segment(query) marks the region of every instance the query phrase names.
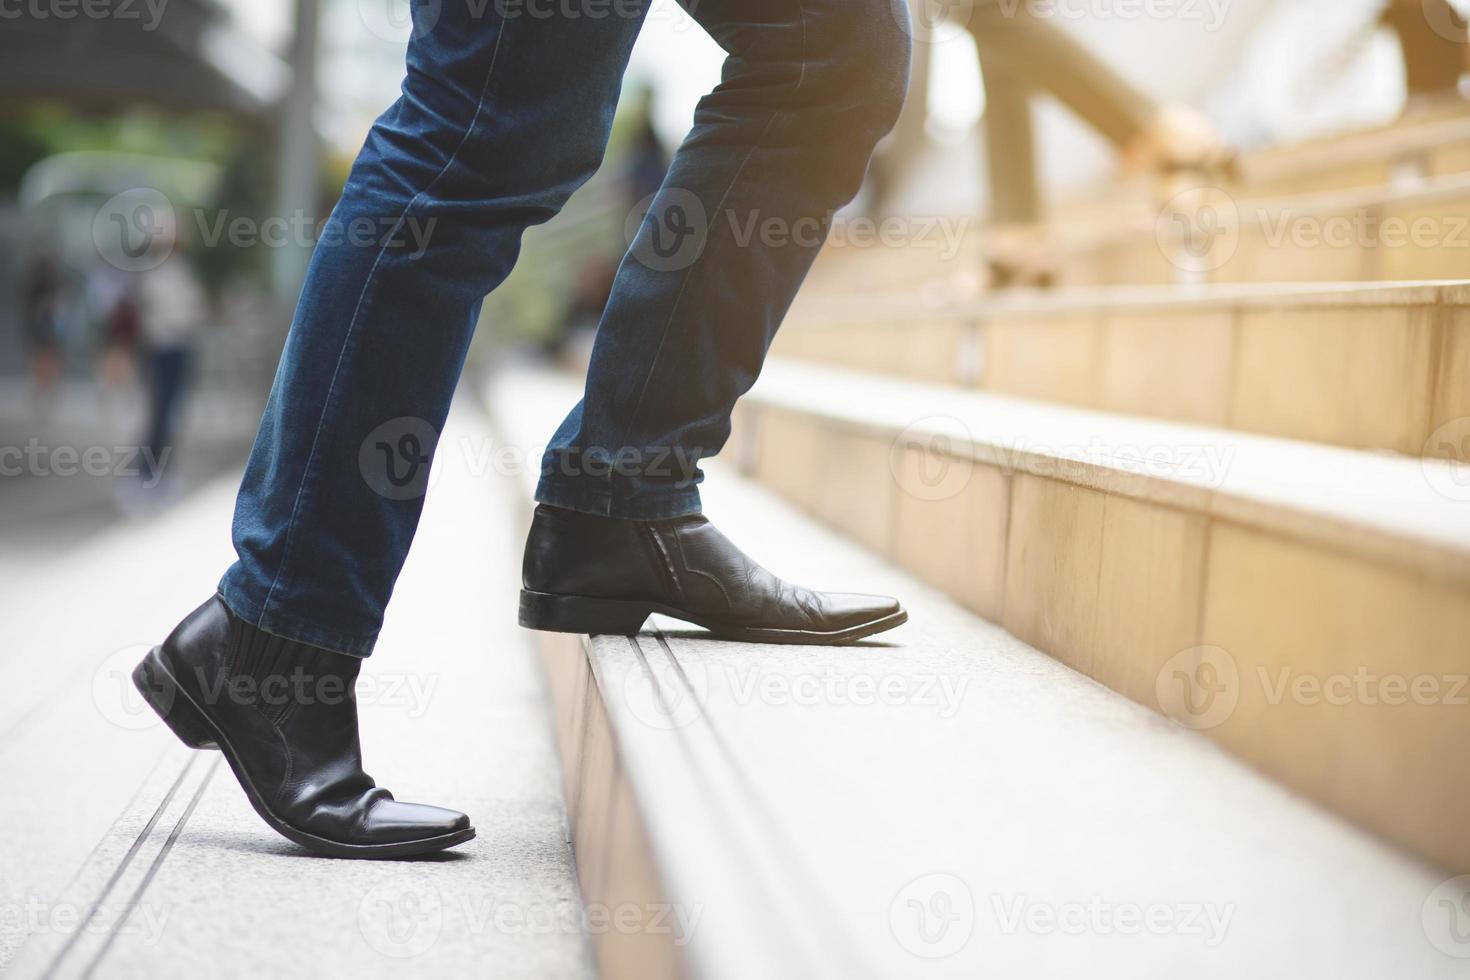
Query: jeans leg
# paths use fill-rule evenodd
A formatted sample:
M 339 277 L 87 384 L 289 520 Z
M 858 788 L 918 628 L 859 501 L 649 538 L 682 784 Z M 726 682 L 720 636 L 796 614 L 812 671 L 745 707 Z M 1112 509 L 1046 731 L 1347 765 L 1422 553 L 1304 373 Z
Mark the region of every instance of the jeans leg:
M 402 97 L 376 122 L 317 246 L 238 499 L 233 534 L 238 559 L 221 580 L 220 593 L 235 613 L 265 631 L 342 653 L 368 655 L 420 517 L 429 468 L 483 297 L 510 273 L 525 227 L 548 220 L 600 164 L 628 57 L 645 12 L 644 0 L 599 5 L 487 3 L 478 0 L 413 3 L 415 34 L 408 50 Z
M 595 343 L 584 398 L 561 425 L 546 453 L 538 501 L 600 515 L 644 520 L 698 511 L 699 460 L 717 453 L 729 436 L 732 406 L 755 381 L 771 340 L 827 234 L 833 211 L 856 195 L 873 148 L 898 117 L 907 80 L 909 41 L 905 0 L 696 0 L 689 11 L 728 53 L 721 84 L 698 104 L 693 130 L 677 154 L 620 267 Z

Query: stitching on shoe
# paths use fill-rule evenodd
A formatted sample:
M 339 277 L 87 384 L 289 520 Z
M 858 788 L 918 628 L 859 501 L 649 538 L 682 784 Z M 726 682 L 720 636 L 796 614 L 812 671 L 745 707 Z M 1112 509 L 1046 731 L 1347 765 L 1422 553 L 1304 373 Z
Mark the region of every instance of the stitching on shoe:
M 285 810 L 283 797 L 287 790 L 291 786 L 294 773 L 294 758 L 284 732 L 272 721 L 271 728 L 280 740 L 285 754 L 286 763 L 284 779 L 275 794 L 275 808 L 281 819 L 285 821 Z
M 662 567 L 669 581 L 671 590 L 680 601 L 685 600 L 684 590 L 677 574 L 673 561 L 657 531 L 652 525 L 643 524 L 642 528 L 653 545 L 655 552 L 662 562 Z M 676 531 L 674 536 L 677 544 L 678 535 Z
M 709 580 L 718 589 L 726 604 L 727 610 L 733 612 L 735 605 L 723 581 L 717 576 L 694 566 L 690 562 L 682 543 L 682 538 L 676 529 L 673 535 L 676 546 L 679 550 L 681 562 L 686 570 L 691 574 Z

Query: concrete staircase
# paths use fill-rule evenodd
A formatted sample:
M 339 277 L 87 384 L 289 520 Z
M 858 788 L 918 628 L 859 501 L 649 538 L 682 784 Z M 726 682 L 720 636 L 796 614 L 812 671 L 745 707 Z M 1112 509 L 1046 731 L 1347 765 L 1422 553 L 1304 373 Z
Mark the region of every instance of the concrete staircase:
M 1186 184 L 1168 197 L 1137 195 L 1076 219 L 1068 211 L 1055 215 L 1044 228 L 1056 261 L 1056 280 L 1064 286 L 1193 285 L 1208 283 L 1263 283 L 1408 281 L 1462 278 L 1470 264 L 1470 173 L 1419 176 L 1410 171 L 1386 184 L 1283 194 L 1225 181 Z M 988 228 L 964 216 L 944 215 L 904 220 L 889 237 L 906 237 L 909 246 L 890 250 L 859 239 L 847 245 L 815 279 L 849 293 L 898 289 L 970 295 L 981 278 L 976 260 L 984 254 Z
M 1454 100 L 1383 126 L 1245 154 L 1232 177 L 1173 178 L 1162 186 L 1136 177 L 1058 202 L 1041 229 L 1057 262 L 1057 281 L 1068 286 L 1407 281 L 1463 278 L 1470 267 L 1470 111 L 1463 100 Z M 979 271 L 991 229 L 966 214 L 913 216 L 890 234 L 905 238 L 904 248 L 875 247 L 855 235 L 819 266 L 812 284 L 846 294 L 901 289 L 918 296 L 928 292 L 972 298 L 985 277 Z
M 1097 206 L 1068 242 L 1062 290 L 975 298 L 984 231 L 966 227 L 949 248 L 833 248 L 792 311 L 707 489 L 710 514 L 770 566 L 815 585 L 893 591 L 909 600 L 912 623 L 879 642 L 841 651 L 714 644 L 657 617 L 639 637 L 542 637 L 581 882 L 588 900 L 704 911 L 700 933 L 679 944 L 644 933 L 596 940 L 605 977 L 1171 975 L 1461 975 L 1470 952 L 1470 618 L 1470 291 L 1470 119 L 1459 109 L 1245 159 L 1239 187 L 1197 190 L 1139 221 L 1126 193 Z M 1057 936 L 1069 897 L 1188 895 L 1249 912 L 1251 924 L 1210 950 L 1173 938 L 1132 942 L 1093 922 Z M 513 370 L 488 395 L 499 431 L 529 457 L 578 393 L 575 381 Z M 857 677 L 873 690 L 970 683 L 950 710 L 844 699 Z M 790 696 L 814 674 L 839 680 L 796 708 Z M 1307 241 L 1297 231 L 1341 226 L 1367 238 Z M 1036 922 L 1004 912 L 1018 894 L 1043 905 Z M 1464 219 L 1464 250 L 1448 239 Z
M 1066 246 L 1061 279 L 1069 285 L 1400 280 L 1456 278 L 1463 275 L 1470 252 L 1470 175 L 1458 173 L 1443 177 L 1413 178 L 1383 186 L 1263 197 L 1248 189 L 1206 187 L 1183 191 L 1156 212 L 1150 227 L 1118 225 L 1091 240 Z
M 1386 185 L 1415 178 L 1446 176 L 1470 171 L 1470 116 L 1462 99 L 1453 98 L 1431 105 L 1384 125 L 1349 131 L 1245 154 L 1238 162 L 1240 182 L 1260 194 L 1285 195 Z
M 1067 281 L 1112 284 L 966 300 L 924 283 L 851 295 L 840 270 L 815 277 L 776 342 L 775 361 L 740 410 L 734 445 L 745 473 L 1034 646 L 1132 699 L 1209 736 L 1278 781 L 1448 869 L 1470 871 L 1470 773 L 1457 761 L 1470 735 L 1470 343 L 1463 276 L 1470 267 L 1470 120 L 1461 109 L 1246 158 L 1240 189 L 1196 191 L 1177 236 L 1165 210 L 1155 230 L 1115 226 L 1110 239 L 1073 252 Z M 1463 243 L 1376 238 L 1337 245 L 1264 238 L 1274 220 L 1352 224 L 1362 217 L 1439 231 L 1464 226 Z M 1233 213 L 1201 239 L 1189 222 L 1223 202 Z
M 1265 548 L 1274 561 L 1329 564 L 1335 560 L 1241 527 L 1212 554 L 1231 574 L 1210 614 L 1239 632 L 1219 637 L 1229 654 L 1202 647 L 1183 597 L 1200 598 L 1204 575 L 1178 558 L 1201 553 L 1207 516 L 1176 509 L 1202 503 L 1205 491 L 1087 461 L 1093 491 L 959 461 L 959 434 L 949 431 L 950 472 L 967 469 L 966 493 L 937 498 L 921 429 L 896 442 L 886 425 L 909 395 L 938 392 L 945 415 L 978 398 L 991 416 L 1006 399 L 826 369 L 775 365 L 742 415 L 730 460 L 710 466 L 706 511 L 763 563 L 809 585 L 899 593 L 912 612 L 909 625 L 852 648 L 801 648 L 710 642 L 690 627 L 655 616 L 637 637 L 538 635 L 563 766 L 570 832 L 585 900 L 594 907 L 631 909 L 626 927 L 593 937 L 603 978 L 1099 976 L 1461 976 L 1470 944 L 1456 944 L 1442 901 L 1460 897 L 1463 850 L 1427 861 L 1331 812 L 1349 810 L 1360 825 L 1392 817 L 1415 843 L 1448 844 L 1465 824 L 1452 758 L 1468 733 L 1449 710 L 1419 725 L 1438 753 L 1400 757 L 1406 740 L 1385 711 L 1270 705 L 1255 687 L 1254 641 L 1333 593 L 1331 583 L 1263 605 L 1246 551 Z M 578 378 L 515 367 L 488 380 L 485 394 L 507 457 L 531 460 L 580 389 Z M 1436 525 L 1448 508 L 1415 516 L 1416 527 L 1358 529 L 1362 545 L 1392 550 Z M 1442 668 L 1463 657 L 1463 620 L 1415 627 L 1437 644 Z M 1165 693 L 1174 721 L 1094 682 L 1089 673 L 1134 693 Z M 1282 757 L 1271 778 L 1239 760 L 1254 745 Z M 1399 774 L 1352 771 L 1353 753 L 1398 762 Z M 1279 519 L 1269 501 L 1239 501 L 1231 518 Z M 1245 683 L 1218 691 L 1195 680 L 1208 669 L 1229 669 Z M 1287 783 L 1345 791 L 1317 806 Z M 1039 440 L 1091 415 L 1063 411 Z M 1337 668 L 1331 643 L 1302 672 Z M 1372 613 L 1376 633 L 1345 653 L 1357 657 L 1391 624 Z M 894 503 L 904 486 L 930 499 L 914 507 Z M 840 419 L 819 407 L 836 401 L 862 410 Z M 1380 806 L 1348 784 L 1375 780 Z M 1010 513 L 991 497 L 1009 484 Z M 1003 603 L 1009 571 L 1019 599 Z
M 1424 282 L 1073 289 L 968 302 L 913 302 L 893 293 L 854 300 L 816 294 L 802 298 L 774 344 L 777 356 L 1057 403 L 1364 449 L 1466 460 L 1461 441 L 1470 431 L 1470 290 L 1462 282 Z
M 1470 734 L 1470 645 L 1470 482 L 1457 464 L 1354 452 L 1210 428 L 1099 413 L 828 368 L 773 363 L 738 415 L 736 454 L 757 480 L 1031 644 L 1142 704 L 1205 732 L 1268 773 L 1354 819 L 1452 868 L 1470 868 L 1470 772 L 1457 761 Z

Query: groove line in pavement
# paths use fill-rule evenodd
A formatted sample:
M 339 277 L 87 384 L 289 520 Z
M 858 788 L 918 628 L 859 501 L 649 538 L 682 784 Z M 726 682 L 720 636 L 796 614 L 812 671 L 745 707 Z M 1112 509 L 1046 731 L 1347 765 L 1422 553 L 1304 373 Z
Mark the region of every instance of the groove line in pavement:
M 138 852 L 145 843 L 197 760 L 197 753 L 191 753 L 189 758 L 163 798 L 105 883 L 94 901 L 89 903 L 86 914 L 78 927 L 73 930 L 51 961 L 42 975 L 42 980 L 51 980 L 61 964 L 93 921 L 106 898 L 117 884 Z
M 747 807 L 756 822 L 764 826 L 768 841 L 774 848 L 784 852 L 783 864 L 804 895 L 796 896 L 808 902 L 813 910 L 821 910 L 820 920 L 833 941 L 828 948 L 845 952 L 857 948 L 833 910 L 825 889 L 806 865 L 799 847 L 789 838 L 723 734 L 716 726 L 706 704 L 702 702 L 700 712 L 704 727 L 724 761 L 728 772 L 744 792 Z M 699 703 L 699 693 L 661 627 L 654 626 L 652 632 L 686 689 L 689 697 Z M 851 959 L 846 967 L 851 977 L 870 976 L 867 966 Z
M 118 820 L 132 811 L 150 782 L 169 760 L 171 752 L 165 751 L 159 758 L 152 769 L 146 774 L 122 809 Z M 79 884 L 85 871 L 101 851 L 106 843 L 108 835 L 105 834 L 93 847 L 84 860 L 78 866 L 59 894 L 68 894 Z M 114 828 L 118 821 L 114 821 Z
M 691 742 L 686 731 L 678 727 L 668 731 L 687 763 L 688 779 L 702 787 L 700 795 L 705 801 L 718 799 L 718 795 L 697 749 Z M 640 668 L 649 679 L 654 695 L 662 705 L 667 717 L 674 718 L 674 711 L 668 697 L 639 641 L 639 635 L 626 637 Z M 801 944 L 794 935 L 790 922 L 779 916 L 768 918 L 768 927 L 778 943 L 789 951 L 786 963 L 799 963 L 805 960 Z M 742 834 L 729 809 L 721 807 L 710 813 L 711 822 L 720 822 L 725 828 L 721 836 L 726 841 L 740 841 Z M 758 883 L 758 887 L 767 895 L 774 891 L 768 876 L 751 866 L 747 871 Z M 708 717 L 704 716 L 707 728 Z
M 159 852 L 154 858 L 140 883 L 129 898 L 125 909 L 116 919 L 116 924 L 109 932 L 101 947 L 83 972 L 83 980 L 90 978 L 136 910 L 144 894 L 152 882 L 198 805 L 222 761 L 222 755 L 213 760 L 185 809 L 177 821 Z

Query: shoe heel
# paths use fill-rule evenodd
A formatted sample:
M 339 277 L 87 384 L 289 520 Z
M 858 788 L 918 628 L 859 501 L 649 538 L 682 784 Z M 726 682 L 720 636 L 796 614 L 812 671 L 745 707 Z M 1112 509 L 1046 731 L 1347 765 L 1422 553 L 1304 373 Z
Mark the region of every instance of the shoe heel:
M 131 673 L 134 685 L 142 697 L 186 746 L 197 749 L 214 749 L 218 747 L 212 729 L 199 711 L 179 689 L 177 682 L 162 661 L 160 648 L 154 648 Z
M 632 635 L 637 634 L 653 610 L 649 604 L 634 600 L 621 600 L 569 595 L 561 595 L 521 590 L 518 621 L 521 626 L 532 630 L 589 634 Z

